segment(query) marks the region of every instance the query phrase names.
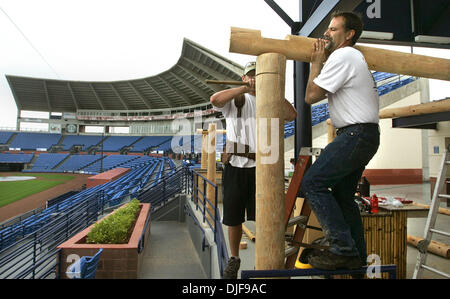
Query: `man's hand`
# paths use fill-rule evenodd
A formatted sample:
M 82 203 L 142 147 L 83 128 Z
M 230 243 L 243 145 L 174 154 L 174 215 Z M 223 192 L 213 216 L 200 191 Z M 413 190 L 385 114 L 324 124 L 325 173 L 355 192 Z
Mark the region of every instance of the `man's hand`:
M 329 55 L 329 51 L 325 49 L 325 41 L 322 39 L 317 39 L 314 43 L 311 58 L 311 65 L 309 77 L 305 95 L 305 102 L 310 105 L 320 101 L 326 97 L 327 91 L 322 88 L 314 83 L 313 81 L 320 73 L 322 69 L 323 65 L 327 59 Z
M 255 94 L 256 92 L 256 78 L 254 77 L 247 77 L 249 76 L 245 77 L 244 82 L 247 82 L 247 85 L 245 85 L 246 89 L 245 93 Z
M 311 63 L 316 64 L 320 64 L 322 65 L 327 59 L 329 54 L 327 50 L 325 48 L 325 41 L 322 39 L 317 39 L 314 43 L 311 58 Z

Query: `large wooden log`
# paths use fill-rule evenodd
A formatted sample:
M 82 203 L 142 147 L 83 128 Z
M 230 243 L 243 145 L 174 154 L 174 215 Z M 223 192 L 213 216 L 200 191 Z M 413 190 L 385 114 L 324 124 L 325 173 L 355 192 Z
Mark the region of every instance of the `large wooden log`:
M 285 214 L 284 179 L 284 98 L 286 58 L 282 55 L 277 53 L 267 53 L 261 55 L 257 58 L 256 79 L 256 93 L 258 97 L 256 104 L 257 130 L 256 169 L 256 234 L 258 238 L 255 248 L 255 270 L 284 269 L 285 249 L 284 238 L 285 228 L 284 224 Z
M 413 105 L 403 107 L 395 108 L 390 108 L 382 109 L 379 113 L 379 118 L 383 119 L 386 118 L 393 118 L 409 116 L 418 115 L 441 112 L 450 111 L 450 98 L 443 100 L 437 101 L 433 101 L 428 103 Z
M 208 155 L 207 164 L 207 179 L 212 183 L 216 184 L 216 124 L 212 122 L 209 126 L 207 138 L 207 157 Z M 215 192 L 215 188 L 209 183 L 205 182 L 203 183 L 207 183 L 207 198 L 210 202 L 205 203 L 210 213 L 207 217 L 211 224 L 214 225 L 215 209 L 215 197 L 216 193 Z
M 364 56 L 368 65 L 371 70 L 421 77 L 445 80 L 450 80 L 450 60 L 415 54 L 411 54 L 395 51 L 364 46 L 355 46 Z M 306 62 L 310 62 L 313 43 L 316 39 L 300 36 L 288 35 L 285 40 L 266 38 L 261 37 L 261 31 L 234 27 L 231 27 L 230 46 L 229 51 L 231 52 L 258 56 L 264 53 L 279 53 L 284 55 L 288 59 L 296 60 Z
M 448 259 L 449 257 L 450 259 L 450 246 L 446 244 L 432 240 L 431 241 L 427 250 L 430 252 Z M 412 245 L 416 247 L 417 247 L 418 243 L 424 239 L 420 237 L 409 235 L 407 235 L 407 242 Z

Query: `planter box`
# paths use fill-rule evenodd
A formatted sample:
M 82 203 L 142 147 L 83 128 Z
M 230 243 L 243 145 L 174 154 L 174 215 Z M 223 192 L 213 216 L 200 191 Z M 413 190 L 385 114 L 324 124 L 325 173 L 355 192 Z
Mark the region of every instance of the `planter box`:
M 89 244 L 85 243 L 88 232 L 92 229 L 93 224 L 57 247 L 61 248 L 60 263 L 61 279 L 67 279 L 66 270 L 70 265 L 76 261 L 75 258 L 85 256 L 93 256 L 100 248 L 104 248 L 97 266 L 96 279 L 135 279 L 139 278 L 145 247 L 139 254 L 138 249 L 139 240 L 146 227 L 146 221 L 150 212 L 150 204 L 146 203 L 140 203 L 141 209 L 133 230 L 132 234 L 127 244 Z M 144 246 L 147 246 L 148 240 L 150 233 L 150 221 L 148 221 L 144 239 Z

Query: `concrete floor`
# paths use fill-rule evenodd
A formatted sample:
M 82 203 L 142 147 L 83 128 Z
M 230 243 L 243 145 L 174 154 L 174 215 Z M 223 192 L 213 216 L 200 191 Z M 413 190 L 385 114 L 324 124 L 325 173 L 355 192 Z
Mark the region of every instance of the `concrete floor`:
M 155 221 L 151 223 L 151 232 L 148 245 L 145 250 L 143 264 L 140 277 L 144 279 L 203 279 L 207 278 L 203 270 L 198 256 L 193 245 L 186 223 L 187 222 L 167 221 Z
M 146 249 L 141 278 L 169 278 L 180 279 L 187 278 L 191 279 L 200 278 L 207 278 L 201 266 L 199 258 L 196 253 L 187 228 L 186 223 L 157 221 L 152 223 L 149 245 Z M 430 187 L 429 183 L 413 185 L 387 185 L 371 186 L 371 194 L 387 197 L 402 197 L 418 203 L 430 204 Z M 241 261 L 241 270 L 254 270 L 254 257 L 255 247 L 253 242 L 244 235 L 242 240 L 247 242 L 248 248 L 240 251 Z M 408 218 L 407 234 L 423 237 L 426 218 Z M 430 253 L 427 260 L 427 265 L 450 274 L 450 260 Z M 412 278 L 418 252 L 415 247 L 407 245 L 407 278 Z M 436 228 L 445 231 L 450 231 L 450 216 L 438 214 Z M 433 239 L 446 244 L 450 244 L 450 239 L 436 234 Z M 425 270 L 422 278 L 442 278 L 441 276 Z M 246 222 L 245 224 L 251 231 L 256 232 L 255 222 Z M 228 244 L 227 227 L 223 226 L 225 236 Z M 447 208 L 445 203 L 441 203 L 441 207 Z

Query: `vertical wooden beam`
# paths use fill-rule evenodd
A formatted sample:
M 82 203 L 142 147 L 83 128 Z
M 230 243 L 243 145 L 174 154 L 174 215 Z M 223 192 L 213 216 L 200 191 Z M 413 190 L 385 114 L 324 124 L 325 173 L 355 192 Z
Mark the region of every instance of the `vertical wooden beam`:
M 285 243 L 284 239 L 285 229 L 284 223 L 285 219 L 284 172 L 284 120 L 285 76 L 286 56 L 276 53 L 266 53 L 258 56 L 256 74 L 256 89 L 257 99 L 256 104 L 257 130 L 256 169 L 256 235 L 258 239 L 255 248 L 255 270 L 284 269 Z
M 201 163 L 201 169 L 205 169 L 207 168 L 207 164 L 208 158 L 207 151 L 208 135 L 206 134 L 202 134 L 202 146 Z
M 207 155 L 208 159 L 207 170 L 207 179 L 212 183 L 216 184 L 216 124 L 214 123 L 209 124 L 207 139 Z M 207 215 L 208 220 L 214 225 L 215 208 L 214 203 L 215 205 L 215 188 L 211 184 L 207 183 L 207 199 L 212 203 L 205 203 L 212 216 Z

